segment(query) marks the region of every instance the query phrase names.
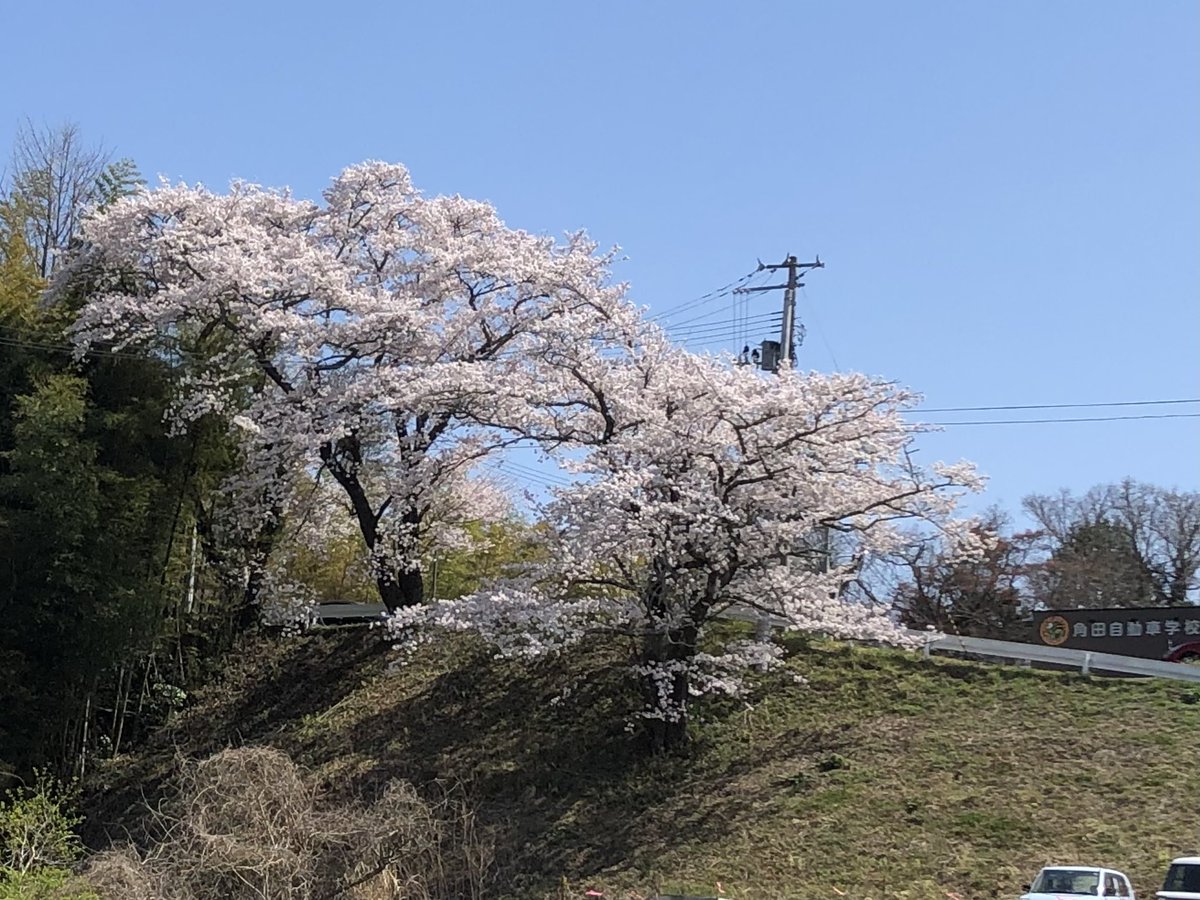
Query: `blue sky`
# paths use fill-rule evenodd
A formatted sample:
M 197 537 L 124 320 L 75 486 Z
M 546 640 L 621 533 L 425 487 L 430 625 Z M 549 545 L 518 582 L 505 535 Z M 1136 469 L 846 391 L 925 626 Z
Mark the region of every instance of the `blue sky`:
M 628 255 L 616 271 L 638 301 L 660 310 L 705 293 L 789 252 L 828 263 L 808 279 L 799 312 L 809 331 L 799 363 L 819 370 L 856 369 L 897 380 L 925 394 L 928 408 L 1200 398 L 1200 4 L 1192 0 L 944 2 L 696 2 L 264 2 L 171 4 L 66 0 L 53 6 L 0 0 L 9 88 L 0 95 L 0 146 L 7 146 L 22 119 L 79 123 L 85 135 L 135 159 L 145 173 L 221 186 L 237 176 L 314 196 L 342 166 L 371 157 L 404 162 L 422 189 L 491 199 L 511 225 L 551 234 L 581 227 Z M 920 439 L 923 460 L 971 458 L 993 479 L 985 499 L 1012 509 L 1024 494 L 1132 477 L 1200 489 L 1200 417 L 1094 423 L 957 427 Z M 1200 412 L 1193 406 L 928 415 L 933 420 Z M 715 314 L 705 325 L 730 321 L 724 301 L 696 310 Z M 776 309 L 779 295 L 758 295 L 752 313 Z M 734 349 L 733 342 L 692 339 L 695 349 Z

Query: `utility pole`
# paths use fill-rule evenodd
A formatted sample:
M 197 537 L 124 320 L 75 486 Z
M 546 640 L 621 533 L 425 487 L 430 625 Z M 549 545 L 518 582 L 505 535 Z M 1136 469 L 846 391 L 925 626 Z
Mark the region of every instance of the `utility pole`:
M 780 365 L 794 366 L 796 346 L 796 288 L 804 285 L 799 279 L 799 270 L 825 268 L 818 255 L 814 262 L 800 263 L 794 255 L 789 255 L 781 264 L 765 264 L 759 261 L 758 270 L 788 270 L 787 283 L 756 287 L 735 289 L 734 293 L 750 293 L 784 289 L 784 298 L 782 320 L 779 341 L 763 341 L 759 349 L 751 353 L 748 346 L 743 349 L 742 363 L 754 362 L 765 371 L 778 372 Z
M 800 270 L 810 270 L 825 267 L 817 255 L 813 262 L 799 263 L 795 255 L 788 255 L 781 264 L 764 264 L 759 260 L 758 271 L 787 269 L 787 283 L 756 287 L 735 289 L 734 293 L 751 293 L 784 289 L 784 298 L 779 341 L 764 340 L 758 349 L 751 351 L 748 344 L 744 348 L 738 360 L 743 364 L 754 364 L 763 370 L 778 373 L 781 366 L 794 367 L 796 352 L 796 288 L 804 285 L 799 279 Z M 820 538 L 822 545 L 820 571 L 828 571 L 831 553 L 829 528 L 823 526 L 820 530 Z M 763 642 L 767 641 L 771 631 L 770 616 L 762 615 L 756 624 L 756 640 Z M 801 340 L 803 336 L 803 326 L 801 325 Z

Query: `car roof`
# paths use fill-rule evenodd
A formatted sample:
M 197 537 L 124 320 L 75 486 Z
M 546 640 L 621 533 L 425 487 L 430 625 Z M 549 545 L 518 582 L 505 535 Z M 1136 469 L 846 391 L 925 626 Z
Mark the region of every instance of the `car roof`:
M 1101 866 L 1071 865 L 1048 865 L 1043 867 L 1043 871 L 1047 870 L 1081 872 L 1108 872 L 1119 875 L 1128 879 L 1128 877 L 1123 871 Z M 1195 861 L 1200 862 L 1200 858 Z
M 1187 865 L 1200 865 L 1200 856 L 1194 856 L 1190 857 L 1182 857 L 1172 860 L 1172 865 L 1178 864 Z

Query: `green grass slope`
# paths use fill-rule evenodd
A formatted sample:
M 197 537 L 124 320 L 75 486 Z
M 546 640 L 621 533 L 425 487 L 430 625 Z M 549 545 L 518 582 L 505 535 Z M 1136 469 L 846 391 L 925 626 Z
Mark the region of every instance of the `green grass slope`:
M 271 743 L 317 772 L 333 792 L 364 793 L 390 778 L 464 785 L 496 838 L 495 898 L 575 897 L 592 888 L 611 898 L 643 898 L 660 891 L 744 898 L 1013 898 L 1042 864 L 1093 862 L 1129 871 L 1140 894 L 1152 896 L 1170 857 L 1200 849 L 1200 691 L 1188 684 L 1095 678 L 952 661 L 926 661 L 902 652 L 802 641 L 791 643 L 786 668 L 760 677 L 745 701 L 709 702 L 696 721 L 696 741 L 687 758 L 645 759 L 624 726 L 634 701 L 616 648 L 593 648 L 539 666 L 497 662 L 464 643 L 427 651 L 393 672 L 377 631 L 331 632 L 249 646 L 227 672 L 145 750 L 106 763 L 95 777 L 89 836 L 94 845 L 129 821 L 132 802 L 159 792 L 177 754 L 202 755 L 232 744 Z

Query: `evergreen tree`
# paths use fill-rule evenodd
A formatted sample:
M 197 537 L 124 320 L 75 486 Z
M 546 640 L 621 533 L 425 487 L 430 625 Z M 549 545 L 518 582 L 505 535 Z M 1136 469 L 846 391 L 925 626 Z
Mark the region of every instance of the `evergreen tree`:
M 128 738 L 129 691 L 149 690 L 155 681 L 186 682 L 188 656 L 213 654 L 227 646 L 232 629 L 219 613 L 181 622 L 179 613 L 194 555 L 187 539 L 201 502 L 209 502 L 228 464 L 221 428 L 201 421 L 189 434 L 170 435 L 163 424 L 175 372 L 168 359 L 98 350 L 75 360 L 65 331 L 77 305 L 78 292 L 60 291 L 56 305 L 43 302 L 43 283 L 12 204 L 0 204 L 0 685 L 0 770 L 26 771 L 35 764 L 79 763 L 91 748 Z M 159 671 L 158 659 L 179 660 L 170 675 Z M 216 592 L 218 610 L 227 611 L 226 595 Z M 213 580 L 206 567 L 201 568 L 200 582 Z
M 1074 524 L 1040 569 L 1034 581 L 1038 599 L 1049 608 L 1099 608 L 1152 606 L 1158 603 L 1155 578 L 1146 559 L 1141 555 L 1126 529 L 1105 519 Z

